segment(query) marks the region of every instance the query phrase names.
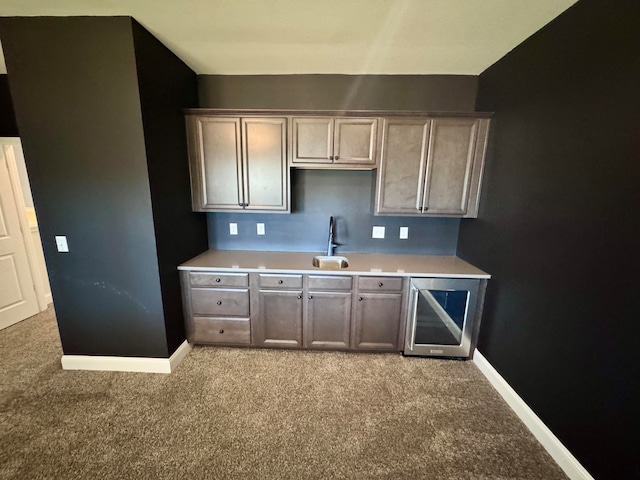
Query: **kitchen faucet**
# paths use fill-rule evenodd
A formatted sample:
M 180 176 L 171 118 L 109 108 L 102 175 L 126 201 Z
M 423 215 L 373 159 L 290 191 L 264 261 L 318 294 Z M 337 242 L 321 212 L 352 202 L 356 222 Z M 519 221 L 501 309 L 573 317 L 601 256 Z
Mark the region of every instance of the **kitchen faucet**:
M 340 245 L 334 242 L 335 221 L 333 216 L 330 217 L 329 234 L 328 243 L 327 256 L 333 256 L 335 247 L 341 246 Z

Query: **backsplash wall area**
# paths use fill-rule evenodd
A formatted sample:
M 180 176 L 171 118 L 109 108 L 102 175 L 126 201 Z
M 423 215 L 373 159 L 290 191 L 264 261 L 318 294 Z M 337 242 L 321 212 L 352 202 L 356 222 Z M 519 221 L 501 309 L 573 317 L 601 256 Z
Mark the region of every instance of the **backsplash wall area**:
M 352 252 L 379 252 L 405 254 L 455 255 L 460 220 L 455 218 L 433 218 L 374 216 L 372 199 L 376 171 L 347 171 L 291 169 L 292 213 L 287 214 L 207 213 L 209 248 L 229 250 L 322 251 L 327 249 L 330 216 L 336 217 L 335 242 L 341 245 L 334 250 L 336 254 Z M 372 229 L 373 225 L 385 227 L 385 239 L 372 239 Z M 409 227 L 409 239 L 399 240 L 400 226 Z M 229 235 L 229 222 L 237 223 L 238 235 Z M 257 235 L 257 223 L 265 223 L 265 236 Z
M 434 218 L 373 216 L 373 197 L 376 171 L 303 170 L 293 168 L 291 172 L 292 214 L 207 213 L 209 249 L 324 251 L 327 247 L 329 216 L 337 218 L 335 241 L 340 244 L 335 253 L 364 252 L 446 255 L 455 254 L 460 220 L 453 218 Z M 200 108 L 216 108 L 394 110 L 474 112 L 478 80 L 476 76 L 447 75 L 198 75 Z M 373 225 L 386 226 L 385 239 L 371 239 Z M 400 226 L 409 226 L 409 239 L 399 240 Z M 238 236 L 229 235 L 229 223 L 238 223 Z M 265 223 L 265 236 L 257 236 L 256 223 Z

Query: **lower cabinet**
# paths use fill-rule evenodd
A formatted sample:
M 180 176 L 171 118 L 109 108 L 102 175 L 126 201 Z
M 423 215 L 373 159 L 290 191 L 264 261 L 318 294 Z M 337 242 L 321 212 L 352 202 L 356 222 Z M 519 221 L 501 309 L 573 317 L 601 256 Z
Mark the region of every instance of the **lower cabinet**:
M 352 292 L 322 292 L 310 291 L 305 301 L 307 306 L 305 318 L 304 339 L 304 346 L 311 348 L 336 349 L 347 349 L 350 345 L 350 334 L 352 299 Z
M 401 336 L 403 332 L 402 326 L 404 298 L 403 289 L 404 282 L 402 278 L 394 277 L 358 277 L 358 288 L 353 325 L 353 339 L 352 348 L 362 350 L 399 350 L 402 344 Z
M 405 289 L 406 279 L 399 277 L 380 277 L 337 275 L 259 274 L 255 273 L 233 274 L 210 272 L 205 273 L 182 271 L 181 275 L 187 335 L 189 343 L 247 345 L 267 347 L 342 350 L 399 351 L 403 344 Z
M 259 290 L 258 295 L 259 309 L 255 323 L 254 344 L 260 346 L 285 347 L 302 347 L 302 314 L 303 308 L 302 291 L 274 290 Z
M 218 344 L 251 345 L 250 309 L 249 274 L 239 274 L 188 272 L 182 271 L 181 275 L 187 339 L 190 343 L 205 344 Z

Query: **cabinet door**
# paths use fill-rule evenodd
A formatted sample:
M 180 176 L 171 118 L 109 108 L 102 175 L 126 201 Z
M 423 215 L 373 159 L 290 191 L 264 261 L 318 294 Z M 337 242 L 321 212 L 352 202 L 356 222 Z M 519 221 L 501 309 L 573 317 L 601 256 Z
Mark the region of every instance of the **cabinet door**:
M 302 347 L 302 291 L 274 290 L 259 290 L 259 312 L 256 320 L 254 342 L 260 346 L 287 347 Z
M 276 211 L 289 211 L 288 192 L 288 170 L 286 154 L 286 118 L 244 118 L 242 122 L 242 133 L 244 185 L 244 201 L 247 210 Z
M 391 213 L 416 215 L 421 213 L 421 208 L 429 134 L 430 120 L 425 118 L 415 119 L 384 119 L 376 190 L 376 214 L 386 214 Z
M 305 300 L 306 304 L 306 311 L 304 329 L 304 346 L 314 348 L 343 349 L 349 348 L 349 340 L 350 334 L 352 297 L 351 292 L 317 292 L 311 291 Z
M 356 302 L 353 338 L 353 348 L 367 350 L 398 350 L 399 327 L 401 323 L 402 293 L 360 293 Z
M 189 149 L 192 186 L 192 205 L 194 211 L 221 210 L 233 210 L 242 209 L 243 197 L 240 125 L 240 119 L 236 118 L 210 117 L 196 117 L 188 118 Z
M 467 214 L 473 167 L 480 119 L 450 118 L 438 118 L 432 120 L 431 132 L 429 142 L 423 209 L 424 213 L 432 215 L 455 215 L 463 216 Z
M 331 164 L 333 161 L 333 129 L 334 119 L 325 117 L 316 117 L 312 118 L 292 118 L 292 164 Z
M 338 164 L 367 165 L 375 165 L 376 130 L 377 124 L 377 118 L 344 118 L 335 120 L 334 131 L 334 163 Z

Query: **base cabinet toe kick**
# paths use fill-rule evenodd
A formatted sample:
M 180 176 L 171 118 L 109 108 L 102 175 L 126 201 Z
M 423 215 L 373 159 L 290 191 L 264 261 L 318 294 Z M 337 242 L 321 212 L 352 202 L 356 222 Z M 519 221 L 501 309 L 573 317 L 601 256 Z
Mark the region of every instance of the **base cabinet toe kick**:
M 472 279 L 358 275 L 267 273 L 243 272 L 237 273 L 180 270 L 187 339 L 191 344 L 352 351 L 401 352 L 405 355 L 472 359 L 478 334 L 487 279 Z

